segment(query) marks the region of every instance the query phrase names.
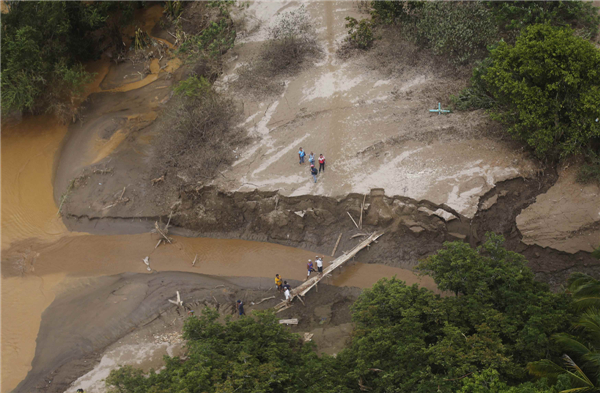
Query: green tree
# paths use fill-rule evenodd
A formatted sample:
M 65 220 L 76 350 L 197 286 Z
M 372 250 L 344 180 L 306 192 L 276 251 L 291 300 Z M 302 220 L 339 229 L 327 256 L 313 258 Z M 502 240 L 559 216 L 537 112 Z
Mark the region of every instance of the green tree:
M 538 24 L 550 24 L 554 26 L 568 26 L 579 30 L 587 39 L 596 36 L 600 22 L 600 16 L 597 9 L 591 2 L 583 1 L 490 1 L 486 2 L 494 16 L 495 22 L 501 30 L 505 32 L 504 37 L 514 40 L 521 30 L 531 25 Z
M 490 94 L 495 98 L 496 106 L 492 111 L 493 117 L 508 125 L 508 132 L 525 141 L 539 157 L 555 158 L 577 153 L 593 139 L 600 137 L 600 123 L 595 121 L 600 115 L 600 51 L 588 41 L 574 35 L 570 28 L 555 28 L 549 25 L 535 25 L 526 29 L 519 37 L 514 46 L 501 41 L 490 53 L 491 63 L 481 76 Z
M 83 70 L 80 62 L 92 58 L 95 54 L 95 41 L 92 36 L 93 32 L 105 24 L 111 2 L 93 2 L 89 4 L 77 1 L 38 1 L 34 2 L 18 1 L 7 1 L 8 12 L 1 14 L 2 33 L 1 44 L 2 65 L 1 69 L 2 107 L 6 112 L 14 110 L 31 111 L 55 109 L 58 103 L 72 104 L 73 100 L 81 93 L 84 85 L 89 82 L 91 75 Z
M 548 378 L 555 381 L 560 375 L 568 377 L 571 383 L 571 389 L 562 390 L 562 392 L 589 392 L 600 391 L 600 310 L 598 306 L 600 299 L 600 281 L 582 273 L 573 273 L 568 280 L 568 291 L 572 294 L 574 307 L 580 312 L 577 320 L 573 323 L 573 335 L 566 333 L 558 333 L 553 336 L 553 341 L 564 352 L 563 361 L 565 368 L 563 368 L 551 359 L 547 358 L 528 364 L 528 370 L 535 376 Z
M 337 356 L 347 371 L 343 379 L 346 387 L 356 386 L 357 381 L 375 391 L 452 392 L 458 390 L 462 378 L 476 372 L 488 369 L 495 370 L 507 384 L 519 383 L 527 379 L 525 364 L 553 352 L 549 338 L 555 333 L 567 331 L 570 316 L 568 296 L 561 294 L 552 294 L 546 285 L 536 282 L 523 256 L 503 249 L 503 237 L 490 234 L 487 242 L 475 251 L 463 242 L 446 243 L 443 249 L 420 265 L 421 270 L 432 276 L 440 289 L 453 291 L 457 296 L 442 297 L 415 285 L 411 287 L 396 279 L 384 279 L 363 292 L 352 308 L 355 329 L 350 346 Z
M 321 358 L 317 356 L 311 343 L 303 344 L 299 336 L 290 332 L 287 328 L 280 325 L 273 312 L 257 312 L 252 316 L 233 321 L 229 320 L 223 324 L 218 321 L 219 313 L 212 309 L 206 308 L 200 317 L 191 317 L 186 320 L 184 328 L 184 337 L 187 341 L 187 359 L 165 357 L 166 367 L 158 373 L 152 371 L 147 375 L 137 369 L 126 367 L 113 371 L 106 380 L 107 387 L 117 393 L 133 393 L 150 392 L 154 393 L 181 392 L 274 392 L 289 391 L 326 392 L 335 390 L 334 365 L 326 363 L 332 359 L 327 357 Z

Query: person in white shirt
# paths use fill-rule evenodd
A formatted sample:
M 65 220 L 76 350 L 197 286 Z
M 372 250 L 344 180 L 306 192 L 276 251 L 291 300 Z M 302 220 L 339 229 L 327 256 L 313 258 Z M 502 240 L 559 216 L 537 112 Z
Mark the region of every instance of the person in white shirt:
M 291 294 L 290 296 L 290 292 L 289 288 L 286 287 L 284 293 L 286 302 L 287 301 L 289 301 Z
M 316 259 L 317 270 L 319 274 L 322 274 L 323 272 L 323 262 L 321 258 L 317 256 Z

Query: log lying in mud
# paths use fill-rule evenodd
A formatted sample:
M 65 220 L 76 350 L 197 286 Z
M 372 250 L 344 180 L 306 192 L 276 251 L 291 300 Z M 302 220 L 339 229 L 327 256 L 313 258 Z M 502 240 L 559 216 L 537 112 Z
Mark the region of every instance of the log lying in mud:
M 297 298 L 303 302 L 301 297 L 306 295 L 308 291 L 317 285 L 320 281 L 346 262 L 352 259 L 359 251 L 368 246 L 384 234 L 384 232 L 376 232 L 360 243 L 351 250 L 343 255 L 337 258 L 327 267 L 323 271 L 323 273 L 309 279 L 290 292 L 291 298 L 276 305 L 274 309 L 281 311 L 289 307 L 294 299 Z
M 283 324 L 290 325 L 290 324 L 297 325 L 298 323 L 298 319 L 296 318 L 292 318 L 294 319 L 283 319 L 279 320 L 279 324 Z

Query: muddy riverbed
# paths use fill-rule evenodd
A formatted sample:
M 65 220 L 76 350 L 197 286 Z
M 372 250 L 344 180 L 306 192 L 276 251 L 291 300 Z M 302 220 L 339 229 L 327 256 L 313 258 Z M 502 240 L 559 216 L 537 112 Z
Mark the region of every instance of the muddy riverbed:
M 430 278 L 416 276 L 410 269 L 449 240 L 464 240 L 475 246 L 481 243 L 487 230 L 504 234 L 509 248 L 525 254 L 538 278 L 558 288 L 571 271 L 598 272 L 598 264 L 587 252 L 600 243 L 596 214 L 598 187 L 581 189 L 576 202 L 568 200 L 576 183 L 558 180 L 571 172 L 543 167 L 512 142 L 499 138 L 482 112 L 439 117 L 424 111 L 465 83 L 460 77 L 442 77 L 430 68 L 407 67 L 401 74 L 384 74 L 367 58 L 340 59 L 336 54 L 343 38 L 345 15 L 361 16 L 349 2 L 312 2 L 306 6 L 316 22 L 325 57 L 286 81 L 282 95 L 257 98 L 235 89 L 236 70 L 259 50 L 269 24 L 279 13 L 297 8 L 298 3 L 254 3 L 237 17 L 253 21 L 228 58 L 226 72 L 216 83 L 223 92 L 236 96 L 243 113 L 243 127 L 253 141 L 239 151 L 237 161 L 213 182 L 197 182 L 181 173 L 155 185 L 150 181 L 161 174 L 151 173 L 157 120 L 170 98 L 173 84 L 190 70 L 172 54 L 148 62 L 149 74 L 139 78 L 138 67 L 101 60 L 87 66 L 97 76 L 89 88 L 82 121 L 66 126 L 48 116 L 28 117 L 2 126 L 2 379 L 1 392 L 18 391 L 73 391 L 75 380 L 88 391 L 102 391 L 101 380 L 119 361 L 146 367 L 160 367 L 158 357 L 181 349 L 177 337 L 183 318 L 166 301 L 179 289 L 198 312 L 205 305 L 218 306 L 223 315 L 232 314 L 231 299 L 257 300 L 271 286 L 275 272 L 297 283 L 305 278 L 305 261 L 319 254 L 328 262 L 338 238 L 342 234 L 335 257 L 359 243 L 362 233 L 386 230 L 382 238 L 319 288 L 319 293 L 311 293 L 296 332 L 313 332 L 319 349 L 332 354 L 340 349 L 351 329 L 348 307 L 360 291 L 383 277 L 392 276 L 436 290 Z M 317 184 L 311 183 L 305 168 L 297 164 L 294 151 L 301 145 L 325 150 L 329 165 Z M 549 226 L 543 219 L 556 203 L 556 194 L 567 214 L 575 203 L 582 219 L 550 234 L 539 230 Z M 154 36 L 169 37 L 155 28 L 162 14 L 161 6 L 153 6 L 136 16 Z M 174 242 L 155 248 L 160 236 L 149 232 L 157 221 L 167 222 L 170 215 Z M 359 230 L 348 215 L 363 223 Z M 148 256 L 150 272 L 142 259 Z M 160 38 L 167 48 L 173 44 Z

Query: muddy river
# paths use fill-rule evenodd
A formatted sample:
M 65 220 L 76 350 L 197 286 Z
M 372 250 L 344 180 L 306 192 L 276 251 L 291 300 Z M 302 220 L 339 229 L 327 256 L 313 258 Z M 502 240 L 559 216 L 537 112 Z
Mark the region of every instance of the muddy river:
M 66 277 L 86 278 L 130 272 L 149 272 L 142 259 L 148 255 L 151 269 L 157 271 L 185 271 L 225 276 L 272 277 L 276 272 L 288 278 L 300 280 L 304 278 L 306 260 L 315 256 L 314 252 L 267 243 L 233 240 L 175 237 L 175 244 L 154 248 L 158 238 L 153 234 L 119 235 L 103 236 L 69 232 L 58 214 L 58 207 L 53 198 L 53 180 L 55 163 L 68 128 L 49 116 L 27 117 L 17 124 L 5 125 L 2 130 L 1 162 L 2 188 L 2 281 L 1 317 L 2 337 L 2 392 L 9 392 L 22 380 L 30 369 L 42 313 L 63 289 Z M 344 269 L 332 279 L 332 285 L 368 287 L 381 278 L 396 275 L 409 283 L 420 282 L 427 287 L 434 288 L 431 280 L 418 278 L 411 271 L 382 265 L 356 263 Z M 195 266 L 191 265 L 197 253 L 198 257 Z M 92 154 L 83 149 L 81 154 Z
M 150 268 L 155 271 L 185 271 L 221 276 L 271 277 L 278 273 L 287 278 L 302 280 L 305 276 L 305 264 L 307 259 L 315 256 L 314 252 L 272 244 L 238 240 L 174 237 L 174 244 L 155 248 L 157 238 L 155 234 L 101 235 L 69 232 L 58 213 L 58 207 L 53 196 L 53 184 L 59 155 L 66 154 L 61 148 L 69 128 L 49 115 L 25 117 L 20 121 L 2 125 L 1 162 L 1 237 L 2 259 L 1 298 L 1 341 L 2 347 L 1 392 L 10 392 L 23 379 L 31 368 L 42 313 L 73 278 L 89 278 L 128 272 L 149 273 L 142 259 L 149 256 Z M 411 271 L 382 265 L 354 263 L 343 269 L 331 279 L 331 284 L 341 286 L 369 287 L 379 279 L 395 275 L 409 283 L 419 282 L 426 287 L 435 288 L 431 279 L 417 277 Z M 83 166 L 96 162 L 110 154 L 126 136 L 116 133 L 107 141 L 94 141 L 88 143 L 69 159 Z M 161 70 L 156 62 L 150 66 L 151 73 L 141 80 L 101 91 L 107 93 L 128 91 L 141 88 L 156 81 Z M 102 60 L 87 66 L 89 70 L 97 74 L 87 91 L 88 95 L 102 90 L 100 85 L 112 66 L 108 61 Z M 148 32 L 163 12 L 160 6 L 150 8 L 141 19 L 150 21 L 144 27 Z M 167 71 L 177 68 L 180 64 L 176 58 L 167 65 Z M 197 254 L 197 260 L 194 267 L 192 263 Z

